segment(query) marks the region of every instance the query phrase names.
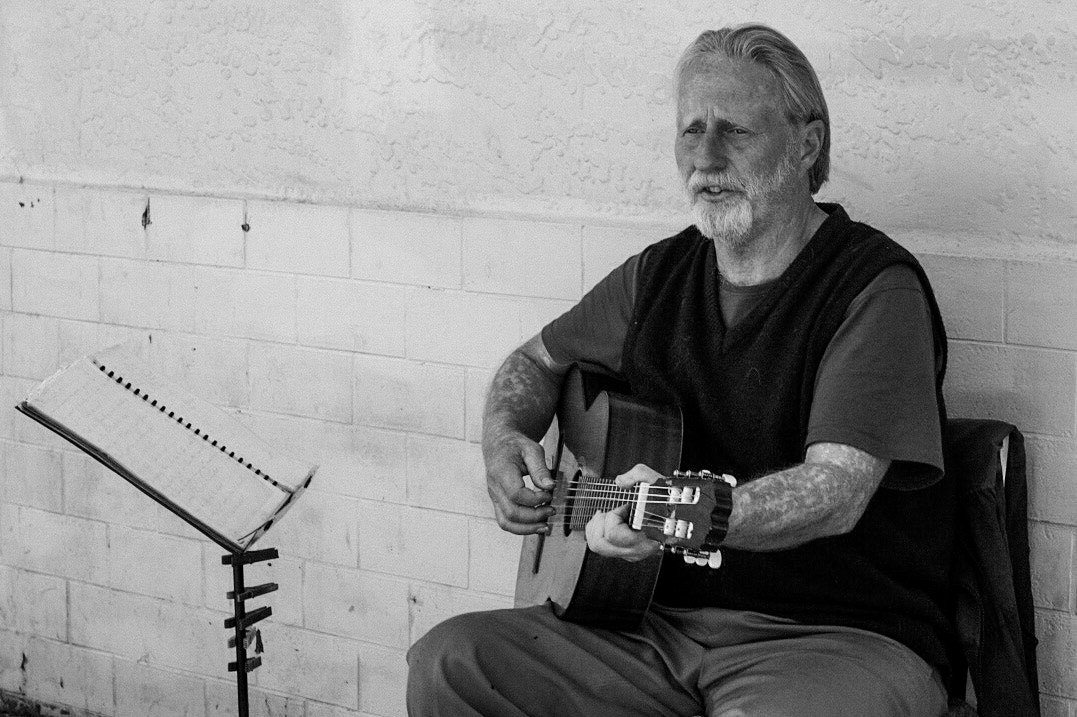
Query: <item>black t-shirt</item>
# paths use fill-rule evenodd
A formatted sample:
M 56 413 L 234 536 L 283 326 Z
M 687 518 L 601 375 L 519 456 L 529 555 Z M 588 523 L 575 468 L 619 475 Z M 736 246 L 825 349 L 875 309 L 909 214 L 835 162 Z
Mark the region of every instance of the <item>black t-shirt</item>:
M 845 444 L 893 462 L 883 484 L 886 488 L 911 489 L 931 483 L 941 475 L 943 463 L 938 409 L 936 404 L 934 352 L 929 308 L 916 273 L 905 265 L 887 267 L 853 300 L 819 367 L 805 446 L 821 441 Z M 616 373 L 620 372 L 623 346 L 636 298 L 636 285 L 641 255 L 635 255 L 600 281 L 578 304 L 542 329 L 542 339 L 551 356 L 561 364 L 581 360 L 601 365 Z M 719 293 L 723 319 L 729 328 L 748 313 L 771 285 L 737 286 L 722 281 Z

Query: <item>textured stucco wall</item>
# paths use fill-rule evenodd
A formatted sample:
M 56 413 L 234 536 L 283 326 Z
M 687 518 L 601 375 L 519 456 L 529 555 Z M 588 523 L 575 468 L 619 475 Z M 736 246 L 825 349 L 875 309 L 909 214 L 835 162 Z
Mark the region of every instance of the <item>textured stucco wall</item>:
M 41 2 L 6 0 L 0 5 L 0 171 L 25 177 L 186 191 L 269 196 L 362 206 L 667 220 L 681 211 L 672 165 L 670 69 L 680 49 L 701 29 L 754 18 L 787 31 L 814 61 L 829 97 L 834 121 L 834 180 L 822 196 L 845 200 L 888 229 L 1003 241 L 1072 245 L 1077 206 L 1077 4 L 1069 0 L 928 2 L 815 0 L 791 2 L 651 3 L 493 0 L 353 2 L 349 0 Z

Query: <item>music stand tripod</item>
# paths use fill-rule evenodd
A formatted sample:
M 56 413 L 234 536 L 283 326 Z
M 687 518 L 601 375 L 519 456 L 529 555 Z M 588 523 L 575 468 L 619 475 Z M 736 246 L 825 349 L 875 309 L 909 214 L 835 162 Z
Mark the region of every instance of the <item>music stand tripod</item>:
M 233 630 L 233 634 L 228 639 L 228 646 L 235 648 L 235 661 L 228 663 L 228 672 L 236 671 L 237 683 L 238 717 L 249 717 L 249 702 L 247 674 L 261 665 L 261 658 L 257 655 L 263 651 L 260 630 L 251 626 L 273 614 L 271 606 L 263 606 L 247 612 L 246 606 L 247 600 L 275 591 L 279 586 L 275 583 L 266 583 L 247 588 L 244 582 L 243 569 L 245 565 L 277 558 L 279 554 L 275 548 L 224 554 L 222 564 L 232 566 L 233 590 L 226 594 L 233 604 L 233 617 L 225 619 L 224 628 Z M 256 655 L 252 657 L 247 657 L 247 651 L 253 644 Z

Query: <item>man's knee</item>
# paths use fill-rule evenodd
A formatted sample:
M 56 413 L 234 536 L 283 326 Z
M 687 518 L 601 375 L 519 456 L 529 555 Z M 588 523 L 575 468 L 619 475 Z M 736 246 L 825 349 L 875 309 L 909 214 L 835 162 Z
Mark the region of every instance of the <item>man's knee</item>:
M 407 657 L 408 666 L 407 693 L 408 713 L 414 715 L 475 714 L 470 705 L 470 693 L 476 681 L 478 648 L 476 642 L 481 632 L 482 614 L 467 614 L 451 618 L 433 627 L 408 650 Z
M 451 670 L 453 663 L 463 663 L 476 652 L 475 645 L 477 637 L 482 634 L 481 623 L 481 613 L 470 613 L 450 618 L 434 626 L 409 649 L 407 655 L 409 674 L 425 675 L 433 673 L 442 674 L 447 670 Z

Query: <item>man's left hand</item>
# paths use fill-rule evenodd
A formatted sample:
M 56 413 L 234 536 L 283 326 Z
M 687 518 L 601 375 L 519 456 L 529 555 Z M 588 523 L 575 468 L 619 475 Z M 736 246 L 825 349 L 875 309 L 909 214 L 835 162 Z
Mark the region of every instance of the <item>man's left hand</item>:
M 593 552 L 606 557 L 615 557 L 634 562 L 653 556 L 661 544 L 650 538 L 642 531 L 632 529 L 627 521 L 632 507 L 629 503 L 608 512 L 597 512 L 588 523 L 585 530 L 588 546 Z M 622 489 L 642 481 L 653 482 L 656 477 L 662 476 L 646 466 L 638 465 L 626 473 L 616 478 L 616 485 Z

